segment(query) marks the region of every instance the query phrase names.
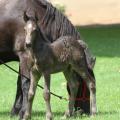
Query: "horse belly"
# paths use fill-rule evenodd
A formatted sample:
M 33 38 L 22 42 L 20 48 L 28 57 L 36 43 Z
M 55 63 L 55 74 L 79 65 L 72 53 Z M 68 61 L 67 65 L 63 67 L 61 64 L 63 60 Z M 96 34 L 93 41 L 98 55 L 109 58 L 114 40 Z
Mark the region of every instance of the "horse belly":
M 2 60 L 4 62 L 17 61 L 19 61 L 17 54 L 16 56 L 15 53 L 11 52 L 0 52 L 0 60 Z M 2 64 L 1 62 L 0 64 Z

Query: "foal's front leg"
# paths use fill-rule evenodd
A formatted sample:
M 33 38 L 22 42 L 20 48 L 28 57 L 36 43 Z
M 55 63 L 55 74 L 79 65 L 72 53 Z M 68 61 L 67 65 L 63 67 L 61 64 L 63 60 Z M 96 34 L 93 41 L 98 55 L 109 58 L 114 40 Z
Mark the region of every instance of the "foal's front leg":
M 36 70 L 32 69 L 30 73 L 30 78 L 31 78 L 30 82 L 30 86 L 28 94 L 28 102 L 26 112 L 25 110 L 24 120 L 29 120 L 27 119 L 31 118 L 32 106 L 33 101 L 35 94 L 37 86 L 39 80 L 41 75 L 40 76 L 40 72 L 39 74 Z
M 52 120 L 52 115 L 50 101 L 50 74 L 46 72 L 45 74 L 44 72 L 44 82 L 45 80 L 44 85 L 44 91 L 43 96 L 46 103 L 46 120 Z
M 21 76 L 21 87 L 23 96 L 22 94 L 23 98 L 22 99 L 22 107 L 19 112 L 20 119 L 22 119 L 25 113 L 26 109 L 27 105 L 26 107 L 28 101 L 27 100 L 28 93 L 30 84 L 30 80 L 26 78 L 29 78 L 30 77 L 29 70 L 27 64 L 28 60 L 28 56 L 26 52 L 22 51 L 24 52 L 18 52 L 18 54 L 20 61 L 20 72 L 21 74 L 26 76 L 27 77 Z
M 75 100 L 77 95 L 78 87 L 78 82 L 77 77 L 74 71 L 72 70 L 67 70 L 69 71 L 65 71 L 64 74 L 67 81 L 70 89 L 70 93 L 71 93 L 69 96 L 68 110 L 66 111 L 64 117 L 63 115 L 62 119 L 66 119 L 67 117 L 71 117 L 73 115 L 74 109 Z

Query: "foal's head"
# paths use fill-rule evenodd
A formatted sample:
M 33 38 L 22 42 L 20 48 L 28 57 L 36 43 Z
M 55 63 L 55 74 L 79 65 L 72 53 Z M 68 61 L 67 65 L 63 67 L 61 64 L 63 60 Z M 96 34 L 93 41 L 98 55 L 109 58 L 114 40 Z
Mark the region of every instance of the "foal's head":
M 25 32 L 25 46 L 28 48 L 32 46 L 34 41 L 38 36 L 39 32 L 39 26 L 37 24 L 37 18 L 36 17 L 34 18 L 29 17 L 25 14 L 27 13 L 24 13 L 24 20 L 26 23 L 24 28 Z

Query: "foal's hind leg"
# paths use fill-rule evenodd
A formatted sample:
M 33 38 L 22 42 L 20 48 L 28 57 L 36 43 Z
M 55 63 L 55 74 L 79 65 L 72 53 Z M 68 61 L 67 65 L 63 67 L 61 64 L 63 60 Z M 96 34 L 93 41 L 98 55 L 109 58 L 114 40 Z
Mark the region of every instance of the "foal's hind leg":
M 78 84 L 80 83 L 78 83 L 76 74 L 74 74 L 74 71 L 70 70 L 69 71 L 65 71 L 64 73 L 65 77 L 68 82 L 68 83 L 70 90 L 70 94 L 69 98 L 68 109 L 65 113 L 64 117 L 62 118 L 66 118 L 72 116 L 74 111 L 74 106 L 77 93 L 78 89 Z
M 78 72 L 83 79 L 85 81 L 90 92 L 90 111 L 91 115 L 95 115 L 97 110 L 96 105 L 96 84 L 95 80 L 91 74 L 89 73 L 86 63 L 83 62 L 82 65 L 79 66 L 79 64 L 75 65 L 74 68 L 76 72 Z
M 27 120 L 31 118 L 32 106 L 33 101 L 35 94 L 38 82 L 38 81 L 40 77 L 40 72 L 39 74 L 36 70 L 32 70 L 30 74 L 30 86 L 28 94 L 28 99 L 27 108 L 25 112 L 25 114 L 23 120 Z
M 45 80 L 44 85 L 44 90 L 43 95 L 46 105 L 46 120 L 52 120 L 52 115 L 50 101 L 50 74 L 46 72 L 45 74 L 44 72 L 44 82 Z

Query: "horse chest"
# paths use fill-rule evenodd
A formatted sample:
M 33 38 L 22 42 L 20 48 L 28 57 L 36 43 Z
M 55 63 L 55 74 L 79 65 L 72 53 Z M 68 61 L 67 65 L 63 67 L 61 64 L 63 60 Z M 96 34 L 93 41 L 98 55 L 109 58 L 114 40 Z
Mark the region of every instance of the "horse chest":
M 54 63 L 54 61 L 50 51 L 43 48 L 44 49 L 39 49 L 39 51 L 35 52 L 35 55 L 36 63 L 39 69 L 41 69 L 41 71 L 43 71 L 52 67 Z
M 36 58 L 35 62 L 36 60 L 36 63 L 37 69 L 42 72 L 47 71 L 50 73 L 56 73 L 62 71 L 65 67 L 66 66 L 64 62 L 60 62 L 56 59 L 55 58 L 51 53 L 50 51 L 48 52 L 47 52 L 43 51 L 45 52 L 41 51 L 37 54 Z

